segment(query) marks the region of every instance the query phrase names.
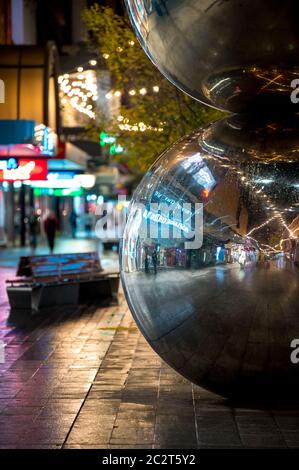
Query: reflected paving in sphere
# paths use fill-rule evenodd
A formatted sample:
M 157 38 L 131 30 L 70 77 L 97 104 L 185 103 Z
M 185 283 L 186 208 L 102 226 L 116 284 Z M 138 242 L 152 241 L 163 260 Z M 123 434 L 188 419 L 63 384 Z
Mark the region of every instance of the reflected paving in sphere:
M 166 362 L 190 380 L 224 396 L 273 394 L 299 392 L 299 366 L 291 362 L 291 340 L 299 337 L 299 248 L 296 241 L 299 229 L 299 120 L 257 122 L 246 117 L 234 116 L 210 125 L 185 137 L 166 151 L 147 173 L 134 195 L 125 232 L 121 257 L 122 280 L 128 302 L 138 325 L 151 345 Z M 204 233 L 199 247 L 186 246 L 186 239 L 173 236 L 176 214 L 182 214 L 182 207 L 187 208 L 176 224 L 185 235 L 188 227 Z M 196 204 L 203 204 L 203 223 L 201 227 L 194 225 Z M 161 204 L 171 209 L 169 217 L 157 218 L 154 213 L 159 213 Z M 168 236 L 164 236 L 163 226 L 170 228 Z
M 267 111 L 278 108 L 293 111 L 290 95 L 292 91 L 291 81 L 299 77 L 298 57 L 299 51 L 299 30 L 298 26 L 299 8 L 299 0 L 252 0 L 248 1 L 230 0 L 126 0 L 126 4 L 134 28 L 143 48 L 162 73 L 175 85 L 193 97 L 209 105 L 233 112 L 247 112 L 262 108 Z

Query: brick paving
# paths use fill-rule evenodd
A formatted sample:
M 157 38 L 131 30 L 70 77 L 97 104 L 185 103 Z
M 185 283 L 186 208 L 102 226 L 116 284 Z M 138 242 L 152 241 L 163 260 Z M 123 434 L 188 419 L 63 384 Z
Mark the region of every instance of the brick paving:
M 5 292 L 4 279 L 12 273 L 7 269 L 0 269 L 0 338 L 6 342 L 5 363 L 0 365 L 0 448 L 236 448 L 299 447 L 299 409 L 285 410 L 258 409 L 232 406 L 229 402 L 190 383 L 171 369 L 153 352 L 139 332 L 129 312 L 124 298 L 121 293 L 119 305 L 105 306 L 96 309 L 92 306 L 68 307 L 45 312 L 43 316 L 36 318 L 9 318 Z

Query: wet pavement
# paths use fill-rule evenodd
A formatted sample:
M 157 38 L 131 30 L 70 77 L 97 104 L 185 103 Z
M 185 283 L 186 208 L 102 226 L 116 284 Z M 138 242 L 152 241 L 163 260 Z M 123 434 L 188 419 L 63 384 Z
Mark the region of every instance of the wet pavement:
M 0 269 L 0 337 L 5 343 L 5 362 L 0 364 L 0 448 L 219 448 L 274 448 L 299 447 L 299 409 L 272 409 L 233 404 L 190 383 L 171 369 L 153 352 L 139 332 L 130 314 L 122 292 L 117 305 L 66 307 L 46 311 L 39 317 L 10 317 L 5 291 L 4 279 L 14 274 L 12 252 L 9 265 Z M 107 264 L 115 262 L 108 257 Z

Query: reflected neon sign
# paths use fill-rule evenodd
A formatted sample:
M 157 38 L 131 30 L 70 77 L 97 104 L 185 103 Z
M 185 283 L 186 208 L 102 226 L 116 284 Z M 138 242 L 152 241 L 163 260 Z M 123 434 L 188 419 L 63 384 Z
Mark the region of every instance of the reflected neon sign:
M 182 223 L 164 216 L 164 215 L 150 211 L 150 210 L 145 209 L 143 213 L 144 220 L 145 219 L 147 219 L 153 222 L 164 224 L 170 226 L 172 226 L 184 232 L 189 233 L 190 229 L 185 225 Z

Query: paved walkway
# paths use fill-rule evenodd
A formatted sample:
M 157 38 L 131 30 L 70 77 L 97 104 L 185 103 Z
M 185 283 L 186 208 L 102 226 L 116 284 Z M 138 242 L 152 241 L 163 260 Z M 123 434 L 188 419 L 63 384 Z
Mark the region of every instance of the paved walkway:
M 129 312 L 124 298 L 121 293 L 119 305 L 104 306 L 96 309 L 92 306 L 66 307 L 45 312 L 43 316 L 34 318 L 9 316 L 4 279 L 14 275 L 18 252 L 12 250 L 0 253 L 0 284 L 0 339 L 5 342 L 5 362 L 0 364 L 0 448 L 218 448 L 299 447 L 299 408 L 290 410 L 257 408 L 233 404 L 190 383 L 171 369 L 153 352 L 139 332 Z M 117 260 L 110 256 L 105 262 L 111 266 Z
M 160 360 L 147 344 L 135 326 L 122 294 L 119 305 L 94 309 L 90 306 L 61 309 L 37 319 L 7 319 L 7 305 L 2 305 L 1 312 L 0 333 L 6 344 L 5 363 L 0 365 L 0 448 L 142 448 L 287 447 L 299 447 L 299 410 L 279 411 L 232 407 L 223 399 L 203 390 L 180 377 Z

